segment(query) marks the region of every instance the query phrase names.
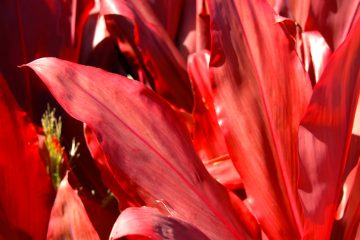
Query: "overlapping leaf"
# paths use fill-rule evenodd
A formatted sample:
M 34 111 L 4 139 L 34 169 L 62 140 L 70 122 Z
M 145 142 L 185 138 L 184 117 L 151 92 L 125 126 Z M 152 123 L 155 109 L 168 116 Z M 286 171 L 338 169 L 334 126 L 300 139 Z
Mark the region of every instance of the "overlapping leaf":
M 208 237 L 212 239 L 243 239 L 259 233 L 246 229 L 250 217 L 246 215 L 242 216 L 235 214 L 228 192 L 210 176 L 198 158 L 185 128 L 179 121 L 176 114 L 164 100 L 140 83 L 97 69 L 83 66 L 53 58 L 42 58 L 28 64 L 42 79 L 59 102 L 71 115 L 87 124 L 92 128 L 106 156 L 109 165 L 117 180 L 125 175 L 133 184 L 132 189 L 140 195 L 148 206 L 155 206 L 170 214 L 194 225 Z M 238 219 L 246 219 L 243 223 Z
M 287 238 L 299 238 L 302 233 L 302 213 L 298 199 L 297 190 L 298 149 L 297 138 L 299 122 L 307 104 L 311 89 L 305 73 L 280 24 L 276 23 L 273 10 L 265 1 L 246 1 L 234 0 L 230 1 L 208 0 L 211 23 L 211 42 L 210 79 L 219 123 L 223 131 L 231 157 L 243 180 L 249 203 L 263 230 L 268 237 L 276 239 Z
M 308 238 L 315 239 L 325 239 L 329 238 L 337 206 L 345 168 L 349 153 L 354 118 L 358 102 L 360 91 L 360 23 L 359 21 L 347 40 L 333 55 L 324 71 L 323 75 L 318 83 L 315 87 L 313 95 L 305 116 L 302 120 L 299 132 L 299 149 L 301 162 L 300 167 L 300 174 L 299 191 L 305 211 L 305 233 Z
M 318 29 L 327 41 L 331 49 L 334 50 L 343 42 L 354 25 L 360 16 L 360 1 L 358 0 L 341 1 L 335 0 L 326 1 L 320 0 L 311 0 L 310 3 L 310 13 L 309 20 L 315 29 Z
M 216 112 L 211 91 L 209 75 L 209 68 L 210 52 L 206 50 L 201 51 L 201 52 L 190 55 L 188 62 L 188 71 L 193 85 L 194 97 L 194 107 L 193 111 L 194 125 L 193 140 L 194 146 L 209 172 L 217 181 L 230 188 L 237 188 L 241 186 L 241 180 L 239 174 L 235 169 L 229 156 L 224 137 L 217 120 Z
M 102 3 L 102 13 L 105 17 L 109 31 L 122 42 L 127 42 L 132 49 L 133 53 L 136 57 L 145 72 L 148 71 L 152 77 L 153 83 L 157 92 L 177 106 L 190 112 L 191 110 L 193 101 L 190 83 L 186 71 L 186 63 L 181 55 L 159 21 L 154 14 L 149 4 L 145 1 L 136 1 L 132 0 L 128 1 L 120 0 L 122 1 L 104 0 Z
M 302 35 L 304 54 L 304 66 L 311 78 L 313 86 L 318 82 L 323 71 L 332 53 L 329 47 L 319 32 L 315 31 L 311 31 L 309 32 L 304 32 Z

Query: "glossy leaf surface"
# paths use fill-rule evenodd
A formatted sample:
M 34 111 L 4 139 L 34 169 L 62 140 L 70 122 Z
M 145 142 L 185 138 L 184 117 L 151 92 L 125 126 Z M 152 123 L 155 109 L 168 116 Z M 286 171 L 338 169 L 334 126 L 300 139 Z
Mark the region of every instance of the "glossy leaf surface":
M 184 126 L 180 123 L 176 114 L 165 101 L 141 83 L 94 68 L 83 66 L 53 58 L 42 58 L 28 64 L 39 76 L 43 80 L 55 97 L 72 116 L 84 122 L 92 128 L 106 156 L 108 164 L 118 181 L 124 175 L 132 186 L 132 190 L 141 196 L 148 206 L 155 206 L 172 215 L 192 224 L 212 239 L 239 239 L 248 238 L 249 234 L 245 229 L 247 223 L 238 221 L 247 217 L 237 216 L 232 208 L 228 193 L 222 186 L 212 179 L 197 156 Z
M 229 156 L 224 137 L 217 120 L 216 109 L 211 91 L 209 75 L 209 68 L 210 52 L 206 50 L 201 51 L 201 52 L 190 55 L 188 62 L 188 70 L 190 78 L 192 82 L 194 94 L 194 105 L 193 112 L 194 124 L 193 141 L 195 148 L 210 174 L 218 181 L 227 187 L 231 189 L 237 188 L 241 186 L 241 179 L 232 162 Z
M 305 219 L 305 236 L 312 239 L 317 238 L 325 239 L 329 237 L 335 215 L 347 159 L 348 159 L 354 118 L 358 102 L 360 91 L 360 37 L 359 33 L 360 27 L 360 21 L 354 29 L 347 40 L 333 55 L 324 71 L 323 75 L 318 83 L 315 87 L 314 92 L 306 113 L 301 122 L 299 133 L 300 170 L 299 193 L 304 207 Z
M 276 23 L 273 9 L 264 1 L 242 1 L 234 0 L 230 1 L 208 0 L 211 23 L 211 41 L 210 80 L 219 122 L 225 137 L 230 155 L 243 181 L 250 205 L 263 230 L 269 238 L 299 238 L 302 233 L 302 215 L 297 193 L 297 179 L 298 159 L 297 136 L 300 119 L 305 109 L 310 93 L 310 86 L 305 73 L 280 24 Z

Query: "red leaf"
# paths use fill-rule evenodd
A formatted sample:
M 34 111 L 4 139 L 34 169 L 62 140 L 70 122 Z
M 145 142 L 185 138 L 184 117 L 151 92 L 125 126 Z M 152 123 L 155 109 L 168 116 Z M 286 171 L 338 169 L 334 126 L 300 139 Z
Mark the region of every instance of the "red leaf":
M 218 124 L 211 89 L 209 75 L 209 66 L 210 54 L 206 49 L 190 56 L 188 62 L 188 71 L 193 85 L 194 97 L 194 105 L 193 114 L 195 125 L 194 124 L 193 141 L 195 148 L 210 174 L 218 181 L 230 189 L 234 189 L 241 186 L 241 180 L 239 174 L 235 169 L 229 156 L 224 137 Z
M 328 1 L 318 0 L 312 0 L 310 4 L 310 11 L 312 14 L 310 17 L 310 21 L 312 21 L 315 26 L 315 30 L 319 30 L 326 40 L 328 44 L 333 51 L 343 42 L 354 25 L 360 16 L 360 1 L 358 0 L 341 1 L 333 0 Z
M 25 113 L 20 110 L 9 90 L 4 79 L 0 76 L 0 179 L 0 220 L 1 224 L 0 236 L 9 239 L 14 239 L 14 235 L 21 238 L 45 239 L 46 233 L 53 198 L 53 194 L 52 184 L 46 170 L 44 163 L 40 157 L 39 152 L 38 139 L 34 127 L 28 120 Z M 11 236 L 8 235 L 15 234 Z
M 59 185 L 56 198 L 51 213 L 47 235 L 47 239 L 59 239 L 63 238 L 68 239 L 99 239 L 99 237 L 92 225 L 88 217 L 85 209 L 78 195 L 72 188 L 69 183 L 66 175 Z
M 171 217 L 161 214 L 156 208 L 141 207 L 143 208 L 129 208 L 122 212 L 116 222 L 110 235 L 110 239 L 116 239 L 124 237 L 128 235 L 136 235 L 143 236 L 157 240 L 166 239 L 189 240 L 187 239 L 205 240 L 209 240 L 208 237 L 194 226 L 179 219 Z
M 119 1 L 105 0 L 102 6 L 102 14 L 104 14 L 109 31 L 115 36 L 122 41 L 128 41 L 135 52 L 139 62 L 145 64 L 146 70 L 149 71 L 154 81 L 155 88 L 158 93 L 177 106 L 190 112 L 192 107 L 193 101 L 191 86 L 186 71 L 186 63 L 177 49 L 157 19 L 149 5 L 145 1 L 123 0 Z
M 297 191 L 298 148 L 297 144 L 298 126 L 302 115 L 306 107 L 311 88 L 304 71 L 295 52 L 291 50 L 288 40 L 280 25 L 276 23 L 272 8 L 264 1 L 234 0 L 230 1 L 208 0 L 211 22 L 211 36 L 212 44 L 211 49 L 210 72 L 211 85 L 217 111 L 218 120 L 224 134 L 230 155 L 243 181 L 250 205 L 262 228 L 269 238 L 279 239 L 286 238 L 300 238 L 302 227 L 301 209 Z
M 126 175 L 133 185 L 133 190 L 142 197 L 148 206 L 156 205 L 161 209 L 197 227 L 211 239 L 240 239 L 249 237 L 244 225 L 233 211 L 227 191 L 210 176 L 198 158 L 185 128 L 178 120 L 178 116 L 165 101 L 141 83 L 91 67 L 87 67 L 53 58 L 42 58 L 28 64 L 42 79 L 59 102 L 71 115 L 87 124 L 92 128 L 106 156 L 108 164 L 117 180 Z
M 312 239 L 325 239 L 329 238 L 336 211 L 346 163 L 349 154 L 349 150 L 354 118 L 360 91 L 360 33 L 360 22 L 359 22 L 346 42 L 334 53 L 322 75 L 321 79 L 315 87 L 313 95 L 305 116 L 302 120 L 299 132 L 300 170 L 299 192 L 305 211 L 305 233 Z

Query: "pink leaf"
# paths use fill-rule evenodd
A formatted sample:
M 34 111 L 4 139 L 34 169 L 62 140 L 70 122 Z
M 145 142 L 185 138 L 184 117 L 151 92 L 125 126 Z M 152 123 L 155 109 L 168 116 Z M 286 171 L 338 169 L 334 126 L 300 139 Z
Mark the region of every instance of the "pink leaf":
M 197 156 L 185 128 L 178 120 L 178 116 L 165 101 L 141 83 L 91 67 L 87 67 L 53 58 L 42 58 L 28 64 L 41 78 L 58 101 L 71 115 L 87 124 L 94 132 L 106 156 L 108 164 L 118 181 L 123 180 L 123 175 L 132 185 L 132 190 L 141 196 L 148 206 L 155 206 L 195 226 L 211 239 L 239 239 L 248 238 L 251 233 L 246 230 L 246 222 L 241 222 L 238 215 L 234 211 L 229 198 L 228 192 L 210 176 Z
M 92 225 L 88 217 L 85 209 L 78 195 L 72 188 L 69 183 L 66 175 L 59 185 L 55 201 L 51 213 L 47 235 L 47 239 L 63 239 L 61 238 L 70 239 L 99 239 L 99 237 Z
M 276 23 L 273 10 L 265 1 L 257 0 L 233 0 L 229 1 L 213 0 L 208 0 L 211 22 L 211 41 L 210 80 L 219 122 L 225 137 L 230 155 L 243 181 L 250 205 L 263 230 L 269 238 L 279 239 L 284 238 L 299 238 L 302 233 L 302 213 L 297 191 L 298 147 L 297 143 L 298 127 L 302 115 L 305 110 L 311 91 L 311 87 L 304 71 L 280 24 Z
M 343 178 L 344 171 L 349 153 L 350 143 L 353 123 L 360 91 L 360 36 L 359 32 L 360 28 L 360 22 L 359 22 L 342 46 L 333 54 L 319 82 L 315 87 L 313 95 L 305 116 L 302 120 L 299 132 L 300 172 L 299 192 L 305 211 L 305 234 L 312 239 L 325 239 L 329 238 L 336 210 Z
M 182 221 L 182 220 L 161 214 L 156 208 L 141 207 L 143 208 L 129 208 L 122 212 L 116 222 L 110 235 L 110 239 L 116 239 L 130 235 L 135 235 L 144 236 L 154 240 L 169 239 L 186 240 L 190 239 L 203 240 L 210 240 L 207 236 L 191 224 Z
M 315 31 L 309 31 L 302 34 L 304 53 L 304 62 L 305 68 L 309 74 L 313 74 L 313 86 L 318 82 L 323 71 L 332 53 L 324 38 L 323 38 L 319 32 Z

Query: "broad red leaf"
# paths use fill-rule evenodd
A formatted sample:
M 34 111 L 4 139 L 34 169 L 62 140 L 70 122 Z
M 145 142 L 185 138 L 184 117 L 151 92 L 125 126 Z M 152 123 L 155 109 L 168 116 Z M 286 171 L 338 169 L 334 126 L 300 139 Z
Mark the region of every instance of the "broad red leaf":
M 346 1 L 332 0 L 327 1 L 319 0 L 312 0 L 310 4 L 310 13 L 311 11 L 310 19 L 313 23 L 315 30 L 319 30 L 326 40 L 331 49 L 334 50 L 343 42 L 354 25 L 360 16 L 360 0 L 350 0 Z
M 360 22 L 358 22 L 348 39 L 344 43 L 332 56 L 320 80 L 315 87 L 313 95 L 305 116 L 302 120 L 299 131 L 300 171 L 299 193 L 305 210 L 305 233 L 309 239 L 328 239 L 330 235 L 331 229 L 335 215 L 347 159 L 349 154 L 350 144 L 354 118 L 358 101 L 360 89 Z
M 315 85 L 318 81 L 332 53 L 330 49 L 325 40 L 319 32 L 315 31 L 310 31 L 308 32 L 303 32 L 302 35 L 304 55 L 304 66 L 307 71 L 312 78 L 313 85 Z
M 67 174 L 59 185 L 57 192 L 56 198 L 52 209 L 49 223 L 49 227 L 47 233 L 47 239 L 99 239 L 99 237 L 92 225 L 80 198 L 74 190 L 69 184 Z
M 281 26 L 276 23 L 273 10 L 266 1 L 256 0 L 234 0 L 228 1 L 208 0 L 211 22 L 211 42 L 210 79 L 219 123 L 225 137 L 230 155 L 243 181 L 250 205 L 263 230 L 269 238 L 279 239 L 286 238 L 300 238 L 302 227 L 302 214 L 297 193 L 298 150 L 297 139 L 299 122 L 307 104 L 311 89 L 309 82 L 296 54 L 289 45 L 290 44 Z
M 234 213 L 227 191 L 210 176 L 197 156 L 185 128 L 178 120 L 178 116 L 171 108 L 168 103 L 141 83 L 91 67 L 87 67 L 53 58 L 42 58 L 28 64 L 40 77 L 61 104 L 71 115 L 87 124 L 94 132 L 106 156 L 108 164 L 118 182 L 125 175 L 132 186 L 132 190 L 141 196 L 148 206 L 156 205 L 163 210 L 197 227 L 211 239 L 237 239 L 248 238 L 252 232 L 245 230 L 247 222 L 242 222 L 238 219 L 248 219 L 248 216 L 239 216 Z
M 128 41 L 140 63 L 144 65 L 146 69 L 151 75 L 153 79 L 155 88 L 158 93 L 173 103 L 178 107 L 183 108 L 190 112 L 192 107 L 193 101 L 191 86 L 186 71 L 186 63 L 170 38 L 157 19 L 148 3 L 145 1 L 123 0 L 119 1 L 107 0 L 102 1 L 102 14 L 104 14 L 108 28 L 111 34 L 117 37 L 122 41 Z
M 205 50 L 198 53 L 196 53 L 190 56 L 188 62 L 188 72 L 193 85 L 194 93 L 194 102 L 193 115 L 195 124 L 193 136 L 195 148 L 198 152 L 201 159 L 206 161 L 226 154 L 228 153 L 224 137 L 223 136 L 217 120 L 213 98 L 211 91 L 211 85 L 209 77 L 209 65 L 210 55 L 209 51 Z
M 235 169 L 229 156 L 224 137 L 217 120 L 216 112 L 211 91 L 209 75 L 209 68 L 210 52 L 206 50 L 201 51 L 201 52 L 190 55 L 188 62 L 188 72 L 193 85 L 194 97 L 194 101 L 193 116 L 195 124 L 194 123 L 193 141 L 195 148 L 210 174 L 218 181 L 227 187 L 233 189 L 241 186 L 241 180 L 239 174 Z
M 161 214 L 156 208 L 141 207 L 143 208 L 129 208 L 122 212 L 115 223 L 109 239 L 118 239 L 130 235 L 137 235 L 146 237 L 157 240 L 165 239 L 190 240 L 188 239 L 205 240 L 209 240 L 208 237 L 194 226 L 179 219 L 171 217 Z
M 37 135 L 34 127 L 28 120 L 25 113 L 20 110 L 15 101 L 2 76 L 0 74 L 0 180 L 0 220 L 1 224 L 0 231 L 0 238 L 13 239 L 15 237 L 22 238 L 45 239 L 47 227 L 54 195 L 50 178 L 46 171 L 45 165 L 39 154 L 39 148 Z M 13 236 L 6 235 L 12 233 Z

